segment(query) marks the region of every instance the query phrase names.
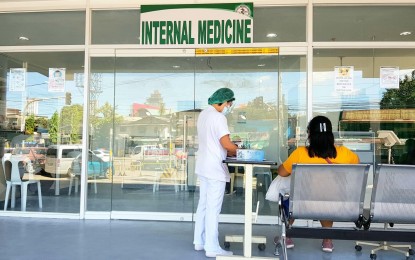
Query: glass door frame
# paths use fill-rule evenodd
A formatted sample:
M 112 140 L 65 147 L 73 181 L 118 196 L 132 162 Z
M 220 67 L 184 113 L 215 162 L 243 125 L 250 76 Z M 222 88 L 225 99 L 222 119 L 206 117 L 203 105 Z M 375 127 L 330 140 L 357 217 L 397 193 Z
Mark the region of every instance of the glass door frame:
M 91 49 L 89 54 L 90 58 L 99 57 L 115 58 L 122 57 L 187 57 L 195 57 L 195 48 L 172 49 L 132 48 L 118 48 L 101 48 Z M 157 220 L 180 221 L 193 221 L 194 212 L 190 213 L 180 212 L 175 213 L 159 212 L 158 213 L 155 219 L 154 212 L 117 211 L 103 212 L 85 210 L 84 215 L 80 218 L 91 219 L 95 219 L 99 218 L 108 219 L 124 219 L 145 220 Z M 307 48 L 302 43 L 301 46 L 292 47 L 287 45 L 285 46 L 277 47 L 279 51 L 278 55 L 296 55 L 307 56 Z M 220 221 L 226 223 L 243 223 L 244 219 L 244 215 L 233 215 L 221 214 Z M 279 219 L 272 216 L 259 216 L 258 223 L 263 224 L 276 224 Z M 248 48 L 265 48 L 273 45 L 274 44 L 262 45 L 252 44 L 255 45 Z M 87 189 L 87 179 L 83 177 L 82 182 L 81 190 Z M 89 150 L 89 144 L 85 142 L 84 150 Z M 85 191 L 85 209 L 86 207 L 87 200 L 86 198 L 87 194 Z M 278 88 L 281 89 L 281 83 L 280 80 Z M 89 106 L 89 95 L 87 105 Z M 114 63 L 114 74 L 115 72 L 115 65 Z

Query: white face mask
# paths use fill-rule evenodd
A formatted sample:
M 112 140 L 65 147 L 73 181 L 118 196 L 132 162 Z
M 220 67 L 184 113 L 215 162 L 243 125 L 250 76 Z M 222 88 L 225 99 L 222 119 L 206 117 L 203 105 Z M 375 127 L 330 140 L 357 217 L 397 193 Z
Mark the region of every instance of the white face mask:
M 227 115 L 231 112 L 231 110 L 229 106 L 225 106 L 221 113 L 226 116 Z
M 226 116 L 227 114 L 228 116 L 229 112 L 230 114 L 234 106 L 233 102 L 231 106 L 225 106 L 221 113 Z

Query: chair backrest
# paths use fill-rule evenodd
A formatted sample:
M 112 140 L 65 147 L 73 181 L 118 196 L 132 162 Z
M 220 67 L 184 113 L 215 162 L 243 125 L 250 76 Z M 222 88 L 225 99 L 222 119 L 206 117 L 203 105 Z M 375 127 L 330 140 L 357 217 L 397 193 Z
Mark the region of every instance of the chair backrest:
M 5 173 L 5 169 L 6 171 L 5 166 L 5 161 L 10 159 L 12 154 L 10 153 L 5 153 L 2 158 L 2 167 L 4 175 Z
M 5 153 L 3 157 L 2 158 L 2 168 L 5 180 L 10 180 L 10 173 L 11 165 L 8 165 L 8 168 L 6 168 L 6 161 L 9 160 L 10 160 L 12 154 L 10 153 Z
M 364 196 L 367 182 L 367 178 L 370 164 L 295 164 L 293 168 L 291 180 L 290 195 L 290 218 L 297 219 L 327 220 L 338 221 L 357 221 L 362 217 L 363 213 Z
M 371 222 L 382 223 L 415 224 L 415 166 L 411 165 L 400 165 L 378 164 L 376 170 L 372 193 L 370 214 Z
M 13 155 L 9 158 L 6 158 L 4 161 L 5 175 L 6 181 L 10 181 L 16 183 L 18 183 L 22 181 L 20 173 L 20 168 L 19 164 L 22 164 L 25 160 L 26 159 L 22 156 Z

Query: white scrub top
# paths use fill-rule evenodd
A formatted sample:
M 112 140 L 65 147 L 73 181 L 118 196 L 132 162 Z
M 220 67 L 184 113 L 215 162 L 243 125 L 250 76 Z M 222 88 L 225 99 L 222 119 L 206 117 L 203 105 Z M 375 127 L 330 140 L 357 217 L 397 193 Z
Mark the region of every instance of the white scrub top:
M 227 124 L 227 120 L 225 116 L 216 110 L 213 106 L 210 106 L 202 111 L 198 118 L 197 125 L 199 148 L 197 153 L 197 157 L 195 173 L 200 176 L 203 176 L 207 178 L 226 182 L 230 180 L 230 176 L 226 164 L 221 162 L 226 159 L 227 151 L 220 143 L 220 138 L 226 135 L 230 134 Z

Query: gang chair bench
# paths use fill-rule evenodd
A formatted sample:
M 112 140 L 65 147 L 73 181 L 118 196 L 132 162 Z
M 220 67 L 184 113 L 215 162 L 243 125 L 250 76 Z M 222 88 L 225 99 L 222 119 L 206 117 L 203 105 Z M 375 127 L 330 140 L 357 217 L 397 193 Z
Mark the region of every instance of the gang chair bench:
M 414 251 L 409 244 L 404 245 L 388 244 L 387 241 L 402 242 L 415 242 L 415 230 L 410 230 L 403 227 L 388 228 L 398 224 L 408 225 L 415 224 L 415 165 L 378 164 L 376 168 L 372 190 L 369 217 L 366 225 L 368 226 L 374 223 L 383 224 L 383 229 L 376 229 L 382 233 L 371 241 L 378 241 L 383 240 L 383 242 L 371 243 L 357 241 L 355 248 L 358 252 L 362 249 L 361 245 L 365 245 L 376 246 L 371 250 L 370 259 L 376 259 L 376 252 L 380 250 L 392 250 L 403 254 L 407 257 L 414 255 Z M 369 232 L 374 232 L 373 224 Z M 398 248 L 406 248 L 406 250 L 402 250 Z
M 399 228 L 389 229 L 370 227 L 371 223 L 415 224 L 415 166 L 393 165 L 377 165 L 371 197 L 371 206 L 369 214 L 364 214 L 364 198 L 370 164 L 295 164 L 293 168 L 289 198 L 289 211 L 286 212 L 280 201 L 280 215 L 282 222 L 282 229 L 281 236 L 275 239 L 276 247 L 275 255 L 279 255 L 278 247 L 282 247 L 284 259 L 287 259 L 285 239 L 289 237 L 321 239 L 357 240 L 362 241 L 382 241 L 411 242 L 415 241 L 415 230 Z M 314 220 L 330 220 L 336 222 L 343 222 L 342 227 L 334 227 L 330 228 L 290 226 L 289 219 Z M 371 259 L 376 259 L 376 251 L 384 248 L 384 244 L 379 244 L 381 248 L 372 250 Z M 404 253 L 408 256 L 414 253 L 409 245 L 409 250 Z

